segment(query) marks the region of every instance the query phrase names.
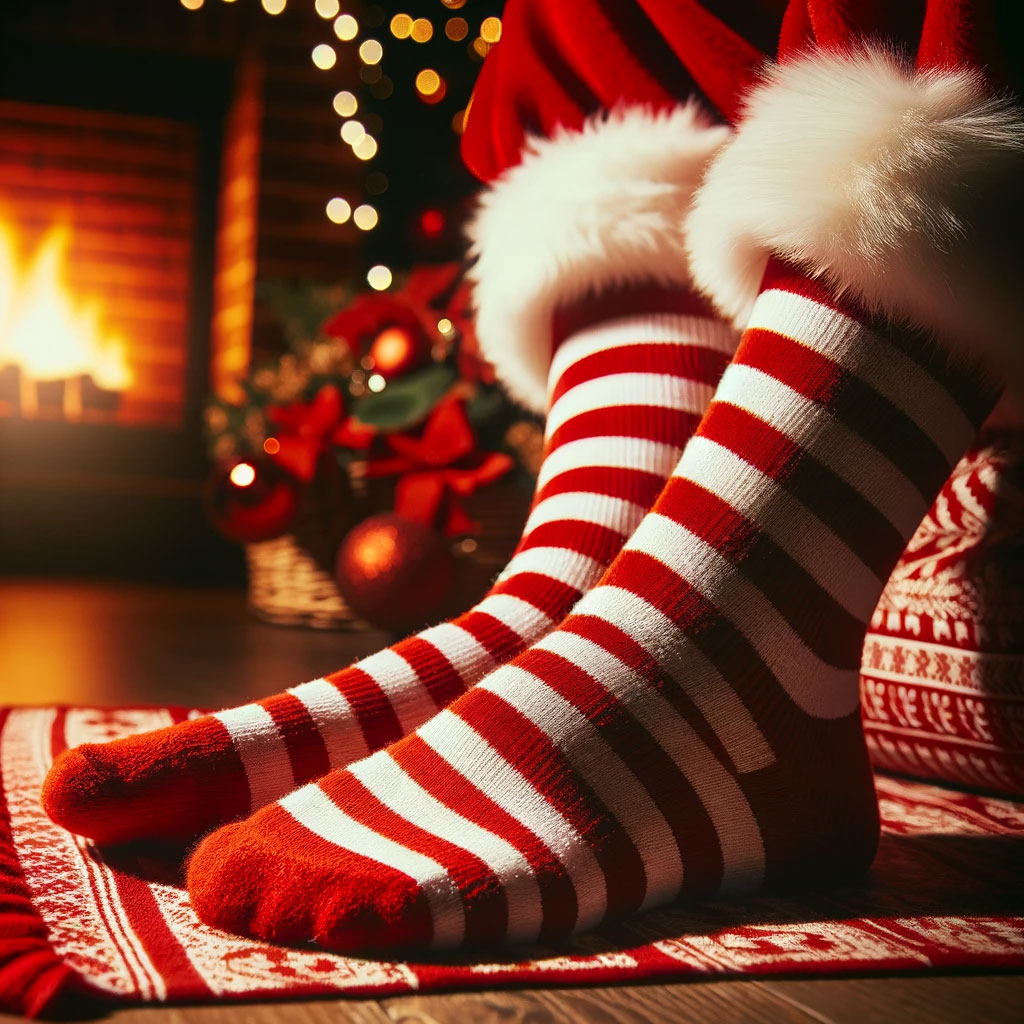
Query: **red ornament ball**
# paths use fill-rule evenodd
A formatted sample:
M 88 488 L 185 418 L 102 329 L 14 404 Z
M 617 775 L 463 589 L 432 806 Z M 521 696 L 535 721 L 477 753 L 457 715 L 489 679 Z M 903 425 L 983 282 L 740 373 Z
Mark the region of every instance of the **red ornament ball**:
M 423 623 L 442 609 L 453 584 L 454 562 L 446 540 L 430 527 L 389 513 L 368 517 L 349 532 L 338 550 L 335 576 L 340 592 L 356 614 L 373 625 L 397 632 Z
M 429 354 L 429 346 L 425 338 L 418 336 L 415 331 L 404 325 L 392 325 L 384 329 L 376 336 L 369 349 L 368 354 L 373 361 L 373 369 L 388 378 L 401 376 L 417 368 L 426 361 Z
M 446 224 L 444 214 L 439 210 L 434 208 L 430 208 L 423 211 L 420 215 L 419 221 L 421 231 L 426 238 L 435 239 L 441 236 L 445 229 Z
M 299 488 L 293 478 L 267 459 L 254 457 L 227 461 L 215 466 L 207 482 L 205 495 L 207 512 L 215 528 L 227 538 L 238 543 L 252 543 L 272 539 L 284 533 L 295 518 L 299 507 Z

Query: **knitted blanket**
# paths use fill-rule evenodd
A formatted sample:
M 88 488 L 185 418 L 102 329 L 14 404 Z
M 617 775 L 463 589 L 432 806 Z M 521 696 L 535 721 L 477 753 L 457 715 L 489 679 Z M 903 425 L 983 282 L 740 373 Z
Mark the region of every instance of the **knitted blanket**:
M 876 778 L 884 828 L 879 855 L 869 875 L 839 889 L 663 909 L 580 936 L 570 944 L 396 960 L 333 955 L 313 947 L 288 948 L 221 933 L 198 922 L 180 882 L 182 850 L 102 849 L 53 825 L 39 807 L 39 788 L 53 757 L 65 747 L 161 726 L 182 715 L 167 709 L 23 708 L 0 710 L 0 1010 L 48 1016 L 85 997 L 110 1004 L 286 998 L 332 995 L 372 996 L 447 988 L 600 984 L 711 975 L 840 973 L 1024 966 L 1024 804 L 883 776 Z

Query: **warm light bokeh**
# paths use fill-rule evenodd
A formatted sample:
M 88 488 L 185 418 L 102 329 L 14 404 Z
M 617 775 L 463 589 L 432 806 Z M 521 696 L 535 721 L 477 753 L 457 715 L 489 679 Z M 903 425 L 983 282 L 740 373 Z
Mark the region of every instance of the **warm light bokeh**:
M 31 259 L 20 261 L 13 231 L 0 222 L 0 365 L 16 365 L 29 381 L 42 382 L 88 376 L 102 389 L 122 392 L 132 385 L 134 376 L 126 358 L 126 346 L 123 340 L 109 334 L 103 325 L 103 310 L 93 297 L 76 298 L 66 284 L 66 268 L 69 233 L 66 227 L 54 227 L 44 236 Z

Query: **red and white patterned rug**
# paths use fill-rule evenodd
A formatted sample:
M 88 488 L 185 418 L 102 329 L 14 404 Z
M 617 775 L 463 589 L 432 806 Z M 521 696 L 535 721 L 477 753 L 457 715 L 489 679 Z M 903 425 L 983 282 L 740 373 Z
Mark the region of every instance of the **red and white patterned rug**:
M 877 781 L 885 832 L 871 876 L 847 887 L 816 893 L 665 909 L 581 937 L 568 946 L 406 961 L 337 956 L 309 948 L 286 948 L 236 937 L 207 928 L 197 920 L 179 883 L 180 861 L 141 852 L 101 850 L 52 824 L 39 807 L 40 784 L 54 756 L 67 746 L 162 726 L 187 714 L 180 709 L 41 709 L 0 710 L 0 767 L 4 802 L 0 810 L 0 1009 L 46 1015 L 87 996 L 110 1004 L 286 998 L 325 995 L 377 996 L 415 991 L 512 985 L 592 984 L 709 975 L 1024 967 L 1024 804 L 880 776 Z

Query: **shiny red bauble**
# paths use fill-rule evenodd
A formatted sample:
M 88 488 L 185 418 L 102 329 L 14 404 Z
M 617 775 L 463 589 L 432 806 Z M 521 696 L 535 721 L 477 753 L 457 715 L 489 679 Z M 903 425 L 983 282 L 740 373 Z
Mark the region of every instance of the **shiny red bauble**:
M 373 361 L 373 370 L 388 378 L 399 377 L 423 365 L 429 358 L 429 345 L 422 333 L 407 326 L 397 324 L 385 328 L 376 336 L 368 351 L 368 355 Z
M 454 563 L 447 541 L 430 527 L 387 512 L 367 518 L 349 532 L 338 550 L 335 578 L 340 592 L 355 613 L 373 625 L 396 632 L 418 626 L 441 615 L 453 583 Z
M 226 461 L 214 467 L 206 484 L 205 503 L 209 518 L 218 531 L 236 543 L 253 543 L 272 539 L 286 532 L 295 519 L 299 508 L 300 498 L 299 486 L 293 478 L 267 459 L 254 457 Z

